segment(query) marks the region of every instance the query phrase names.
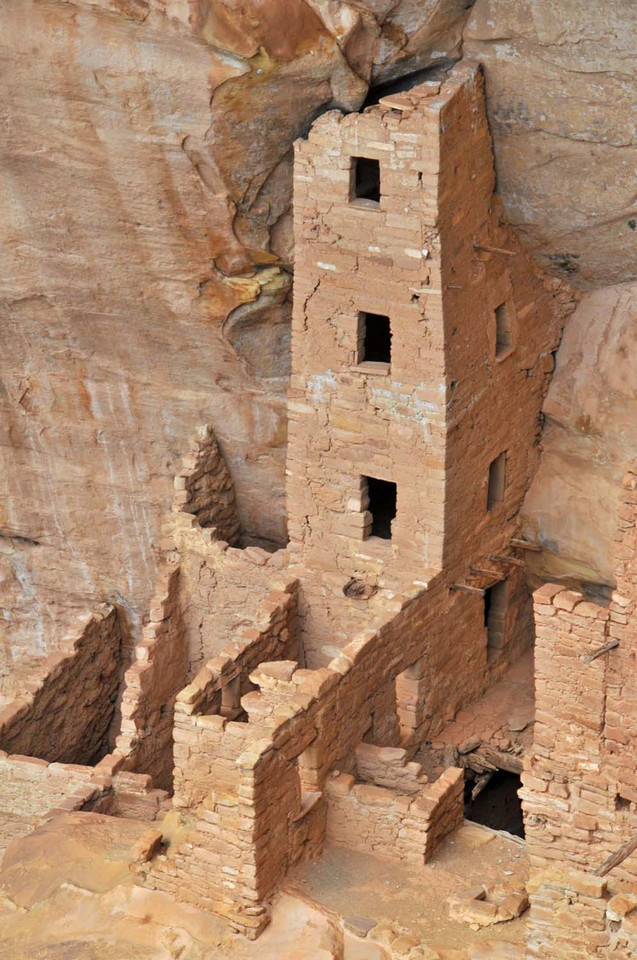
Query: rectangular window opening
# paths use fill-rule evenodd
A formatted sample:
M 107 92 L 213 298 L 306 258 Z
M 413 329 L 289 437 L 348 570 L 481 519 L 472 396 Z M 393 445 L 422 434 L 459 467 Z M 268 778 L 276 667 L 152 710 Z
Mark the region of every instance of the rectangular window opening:
M 360 312 L 359 317 L 358 344 L 358 362 L 377 362 L 389 364 L 391 359 L 391 330 L 389 317 L 372 313 Z
M 513 346 L 513 338 L 510 317 L 510 312 L 507 303 L 503 302 L 494 311 L 496 331 L 496 358 L 501 358 L 508 354 Z
M 378 204 L 380 200 L 380 164 L 378 160 L 371 159 L 363 157 L 353 157 L 354 172 L 353 177 L 352 200 L 359 199 L 364 199 Z
M 371 528 L 368 528 L 367 535 L 387 540 L 392 538 L 392 522 L 396 515 L 397 489 L 395 483 L 371 477 L 364 477 L 363 507 L 365 499 L 368 503 L 367 508 L 371 515 Z
M 487 498 L 487 511 L 491 511 L 502 501 L 504 497 L 506 478 L 506 452 L 503 452 L 493 460 L 489 467 Z
M 501 653 L 505 645 L 505 621 L 507 601 L 507 583 L 504 579 L 485 590 L 484 599 L 484 623 L 487 633 L 487 661 L 491 660 Z

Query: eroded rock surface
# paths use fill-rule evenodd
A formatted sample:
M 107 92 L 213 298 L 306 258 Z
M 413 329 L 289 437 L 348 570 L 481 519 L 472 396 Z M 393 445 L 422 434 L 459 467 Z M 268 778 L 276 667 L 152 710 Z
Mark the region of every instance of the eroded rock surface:
M 616 0 L 585 12 L 572 0 L 557 6 L 549 0 L 424 0 L 246 0 L 238 5 L 227 0 L 6 0 L 0 13 L 0 48 L 5 126 L 0 155 L 5 241 L 0 293 L 0 450 L 0 598 L 4 672 L 19 651 L 35 659 L 51 649 L 50 632 L 62 634 L 96 597 L 111 597 L 143 614 L 155 579 L 160 515 L 170 505 L 172 477 L 197 428 L 210 423 L 228 461 L 244 530 L 257 539 L 278 543 L 285 540 L 283 494 L 290 274 L 292 264 L 290 147 L 328 107 L 357 111 L 374 85 L 468 54 L 484 61 L 500 188 L 509 215 L 543 267 L 584 287 L 632 278 L 637 234 L 634 200 L 634 90 L 630 0 Z
M 541 465 L 524 504 L 528 535 L 538 536 L 544 547 L 543 553 L 528 557 L 537 572 L 548 579 L 573 576 L 609 584 L 613 583 L 612 549 L 616 531 L 616 512 L 621 492 L 621 480 L 637 446 L 637 423 L 635 419 L 635 398 L 637 390 L 637 371 L 634 360 L 637 343 L 637 284 L 626 284 L 587 293 L 568 322 L 558 355 L 556 369 L 544 407 L 545 420 Z
M 13 656 L 42 657 L 52 647 L 51 632 L 63 633 L 96 596 L 114 598 L 143 614 L 154 582 L 160 517 L 171 501 L 173 476 L 198 427 L 212 424 L 235 482 L 242 526 L 251 537 L 280 544 L 285 538 L 283 502 L 284 394 L 288 372 L 291 169 L 291 144 L 325 108 L 359 109 L 371 81 L 457 55 L 467 6 L 457 0 L 423 4 L 400 0 L 334 4 L 328 0 L 241 3 L 175 0 L 76 0 L 8 0 L 0 14 L 0 68 L 3 74 L 4 132 L 0 154 L 5 244 L 0 293 L 0 450 L 0 603 L 7 647 L 2 668 L 10 669 Z
M 633 280 L 636 276 L 637 216 L 634 182 L 637 148 L 635 137 L 637 90 L 633 61 L 637 25 L 631 0 L 610 0 L 598 5 L 577 0 L 517 0 L 476 0 L 464 33 L 464 55 L 481 61 L 485 66 L 490 123 L 495 148 L 499 190 L 511 221 L 534 252 L 541 267 L 585 288 Z

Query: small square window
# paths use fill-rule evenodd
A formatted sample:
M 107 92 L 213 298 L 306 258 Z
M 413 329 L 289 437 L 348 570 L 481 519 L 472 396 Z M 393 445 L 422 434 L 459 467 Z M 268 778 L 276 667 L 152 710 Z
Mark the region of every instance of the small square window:
M 352 200 L 362 199 L 376 203 L 380 202 L 380 164 L 378 160 L 362 157 L 353 157 L 353 166 Z
M 507 303 L 503 302 L 494 310 L 494 315 L 496 331 L 496 358 L 500 359 L 507 355 L 511 350 L 513 346 L 513 335 L 511 322 L 510 309 Z
M 359 316 L 358 337 L 358 363 L 367 362 L 376 362 L 389 364 L 391 360 L 391 331 L 390 320 L 387 316 L 361 312 Z
M 372 517 L 371 528 L 367 531 L 366 538 L 370 536 L 388 540 L 392 538 L 392 522 L 396 515 L 397 489 L 395 483 L 371 477 L 363 477 L 363 494 L 362 499 L 363 507 L 370 511 Z
M 506 452 L 503 452 L 496 458 L 492 462 L 489 467 L 487 498 L 487 511 L 491 511 L 503 500 L 505 491 L 506 479 Z

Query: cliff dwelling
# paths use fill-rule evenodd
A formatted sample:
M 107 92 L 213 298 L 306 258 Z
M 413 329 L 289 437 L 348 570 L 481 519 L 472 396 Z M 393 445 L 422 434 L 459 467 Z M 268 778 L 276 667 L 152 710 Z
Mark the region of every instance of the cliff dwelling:
M 504 128 L 531 124 L 521 100 L 506 114 L 503 80 L 488 45 L 522 29 L 502 0 L 408 12 L 406 3 L 299 3 L 234 5 L 140 0 L 10 0 L 4 12 L 7 57 L 30 81 L 6 80 L 7 132 L 0 168 L 7 173 L 6 366 L 2 366 L 4 484 L 0 522 L 0 957 L 348 960 L 630 960 L 637 957 L 637 683 L 637 460 L 634 375 L 629 370 L 634 286 L 593 214 L 597 238 L 548 221 L 549 186 L 539 187 L 527 162 L 528 196 Z M 34 65 L 20 18 L 26 10 L 46 57 Z M 629 222 L 627 200 L 611 195 L 606 222 Z M 290 99 L 279 118 L 267 115 L 265 101 Z M 34 149 L 37 123 L 48 124 L 44 147 Z

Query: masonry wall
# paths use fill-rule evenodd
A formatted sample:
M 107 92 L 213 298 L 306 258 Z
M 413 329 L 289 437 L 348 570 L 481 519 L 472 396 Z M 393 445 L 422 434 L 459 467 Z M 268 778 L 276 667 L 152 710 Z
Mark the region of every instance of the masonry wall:
M 53 815 L 67 811 L 80 809 L 88 803 L 97 799 L 104 790 L 110 788 L 110 781 L 102 777 L 92 768 L 73 764 L 51 763 L 41 759 L 9 754 L 0 750 L 0 851 L 11 841 L 27 834 Z
M 297 144 L 295 171 L 296 268 L 289 420 L 288 496 L 290 556 L 299 569 L 303 634 L 308 665 L 324 665 L 348 628 L 357 628 L 357 610 L 341 596 L 349 577 L 379 588 L 407 589 L 444 566 L 450 577 L 466 580 L 470 566 L 491 553 L 504 554 L 516 529 L 516 515 L 537 464 L 540 412 L 570 295 L 558 285 L 543 283 L 505 225 L 494 192 L 494 174 L 481 74 L 473 65 L 456 66 L 444 84 L 431 83 L 383 100 L 360 115 L 328 114 L 316 122 L 307 140 Z M 361 479 L 366 476 L 397 482 L 397 511 L 390 541 L 369 535 L 370 515 Z M 392 333 L 390 364 L 359 362 L 359 312 L 389 315 Z M 363 156 L 380 161 L 381 202 L 352 199 L 353 158 Z M 507 456 L 502 500 L 487 510 L 487 482 L 490 464 L 502 452 Z M 496 342 L 495 309 L 507 304 L 512 343 L 504 352 Z
M 186 684 L 188 666 L 186 642 L 179 603 L 180 567 L 173 565 L 160 573 L 150 611 L 150 619 L 134 652 L 134 661 L 125 674 L 121 713 L 121 729 L 116 741 L 116 751 L 126 756 L 125 769 L 149 775 L 155 787 L 172 790 L 174 704 L 176 695 Z
M 0 712 L 0 747 L 6 751 L 64 763 L 88 764 L 97 762 L 109 749 L 109 730 L 115 709 L 123 667 L 121 652 L 122 636 L 120 619 L 115 608 L 104 606 L 102 610 L 91 615 L 75 636 L 65 638 L 65 649 L 46 658 L 40 666 L 40 677 L 32 684 L 26 683 L 27 692 Z
M 193 442 L 191 450 L 182 458 L 182 468 L 175 478 L 176 501 L 184 512 L 195 516 L 199 525 L 204 528 L 215 526 L 218 538 L 234 546 L 240 542 L 241 529 L 237 511 L 234 485 L 225 461 L 210 426 L 203 426 Z
M 268 920 L 268 901 L 291 865 L 302 857 L 318 854 L 324 837 L 326 808 L 323 792 L 330 772 L 335 766 L 347 773 L 355 771 L 355 746 L 369 737 L 384 689 L 420 650 L 423 635 L 432 638 L 430 669 L 441 681 L 431 687 L 430 716 L 455 712 L 459 696 L 455 678 L 464 672 L 459 666 L 445 675 L 444 666 L 455 656 L 469 656 L 460 643 L 447 643 L 445 624 L 462 629 L 461 610 L 480 602 L 476 596 L 449 592 L 442 580 L 412 598 L 395 598 L 382 627 L 357 635 L 325 669 L 297 669 L 296 663 L 262 663 L 250 673 L 249 680 L 260 688 L 241 697 L 249 721 L 243 724 L 220 716 L 219 685 L 228 685 L 235 668 L 232 660 L 208 664 L 177 698 L 175 740 L 175 801 L 190 826 L 181 845 L 156 862 L 148 882 L 183 899 L 209 906 L 244 932 L 256 934 Z M 458 794 L 440 819 L 440 833 L 430 823 L 424 832 L 432 844 L 456 822 Z
M 326 781 L 325 794 L 328 804 L 326 838 L 336 844 L 357 850 L 409 861 L 421 865 L 430 859 L 440 841 L 462 823 L 464 814 L 464 772 L 460 769 L 449 767 L 435 783 L 428 784 L 418 764 L 406 764 L 406 751 L 361 744 L 356 751 L 357 776 L 367 782 L 357 782 L 354 775 L 334 772 Z
M 547 583 L 534 594 L 536 629 L 536 720 L 533 751 L 526 763 L 523 797 L 527 823 L 527 836 L 532 866 L 539 871 L 549 864 L 592 870 L 637 833 L 637 799 L 633 748 L 636 729 L 637 685 L 634 666 L 637 651 L 634 606 L 635 532 L 637 520 L 636 476 L 631 472 L 624 480 L 624 498 L 620 508 L 617 543 L 618 585 L 607 607 L 587 601 L 581 593 Z M 615 876 L 637 879 L 637 859 L 634 855 L 615 870 Z M 619 645 L 587 663 L 586 659 L 612 642 Z
M 306 141 L 296 142 L 294 204 L 296 247 L 288 453 L 288 504 L 290 547 L 293 557 L 322 572 L 340 572 L 345 579 L 360 570 L 362 552 L 380 577 L 439 565 L 442 557 L 443 475 L 436 465 L 443 459 L 444 413 L 439 384 L 444 381 L 443 331 L 425 323 L 424 304 L 411 293 L 425 284 L 439 285 L 439 260 L 434 249 L 435 232 L 422 220 L 426 199 L 420 174 L 438 165 L 438 117 L 423 110 L 409 123 L 398 113 L 379 106 L 357 115 L 327 114 L 315 123 Z M 361 496 L 361 475 L 401 481 L 398 490 L 398 509 L 391 542 L 362 540 L 370 518 Z M 358 362 L 358 314 L 362 311 L 392 316 L 391 368 Z M 353 155 L 381 160 L 382 197 L 378 207 L 366 200 L 350 202 Z
M 499 198 L 493 194 L 495 182 L 491 142 L 485 117 L 484 88 L 480 72 L 462 82 L 460 71 L 454 92 L 440 109 L 440 161 L 437 226 L 441 248 L 441 291 L 425 297 L 430 311 L 444 329 L 446 389 L 444 564 L 452 565 L 486 550 L 503 532 L 514 537 L 516 518 L 539 461 L 540 412 L 554 366 L 552 352 L 557 348 L 565 316 L 575 304 L 569 288 L 540 276 L 506 221 Z M 488 507 L 488 467 L 502 453 L 506 453 L 502 497 L 492 508 Z M 498 343 L 496 310 L 504 307 L 510 344 Z
M 623 900 L 611 899 L 612 883 L 619 894 L 637 890 L 637 856 L 633 853 L 611 868 L 605 880 L 590 875 L 637 836 L 634 751 L 636 688 L 635 671 L 635 557 L 637 514 L 637 476 L 631 470 L 624 479 L 616 543 L 617 588 L 607 606 L 589 602 L 582 593 L 547 583 L 534 594 L 536 629 L 536 718 L 533 750 L 525 762 L 522 796 L 531 869 L 531 909 L 528 938 L 529 956 L 563 960 L 583 956 L 634 957 L 635 943 L 631 912 L 637 905 L 636 900 L 623 917 L 616 914 Z
M 180 618 L 187 654 L 187 681 L 191 680 L 207 660 L 226 650 L 239 629 L 254 627 L 262 612 L 262 606 L 271 590 L 286 581 L 285 553 L 271 554 L 253 545 L 243 549 L 231 547 L 219 537 L 217 527 L 202 529 L 193 515 L 178 512 L 172 514 L 164 525 L 164 540 L 169 556 L 179 563 L 179 601 Z

